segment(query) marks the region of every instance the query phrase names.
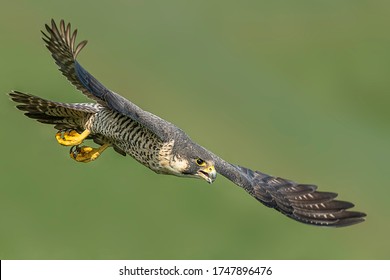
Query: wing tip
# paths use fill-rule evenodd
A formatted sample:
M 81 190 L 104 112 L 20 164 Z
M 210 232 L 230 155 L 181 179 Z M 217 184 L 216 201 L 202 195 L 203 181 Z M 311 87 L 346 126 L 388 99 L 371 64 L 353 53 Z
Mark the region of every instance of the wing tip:
M 79 44 L 75 45 L 75 42 L 77 33 L 77 29 L 71 30 L 71 24 L 66 22 L 62 19 L 60 20 L 58 26 L 56 22 L 53 18 L 50 20 L 50 24 L 44 24 L 46 31 L 40 30 L 44 37 L 42 38 L 50 52 L 54 55 L 56 60 L 58 55 L 57 52 L 59 52 L 66 56 L 71 55 L 74 60 L 80 52 L 86 45 L 88 41 L 86 40 L 81 41 Z
M 287 215 L 288 217 L 293 219 L 299 222 L 310 225 L 322 227 L 331 227 L 333 228 L 346 227 L 361 223 L 365 221 L 366 219 L 367 214 L 362 212 L 354 211 L 343 211 L 343 212 L 345 216 L 341 218 L 332 219 L 334 218 L 326 219 L 318 219 L 292 214 Z
M 334 192 L 329 192 L 317 191 L 317 186 L 310 184 L 298 184 L 293 181 L 268 175 L 258 171 L 251 172 L 246 168 L 240 166 L 240 170 L 251 177 L 252 182 L 251 189 L 247 190 L 251 195 L 264 204 L 299 222 L 312 225 L 331 227 L 342 227 L 354 225 L 365 221 L 366 213 L 347 210 L 356 206 L 352 203 L 347 201 L 337 200 L 338 194 Z

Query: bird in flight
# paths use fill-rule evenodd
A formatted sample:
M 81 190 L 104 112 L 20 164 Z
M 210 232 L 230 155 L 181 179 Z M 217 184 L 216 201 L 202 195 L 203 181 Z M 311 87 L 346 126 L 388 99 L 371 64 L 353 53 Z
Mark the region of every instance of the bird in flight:
M 299 222 L 320 226 L 339 227 L 353 225 L 364 221 L 365 213 L 347 210 L 354 207 L 353 203 L 336 200 L 337 193 L 317 191 L 317 186 L 310 184 L 300 184 L 293 181 L 269 175 L 227 162 L 191 140 L 185 132 L 173 124 L 149 112 L 145 111 L 120 95 L 108 89 L 80 65 L 76 59 L 81 50 L 86 46 L 87 40 L 76 44 L 77 29 L 72 32 L 71 25 L 61 20 L 58 26 L 53 19 L 50 26 L 46 24 L 43 40 L 63 75 L 80 91 L 95 102 L 91 103 L 64 103 L 51 101 L 26 93 L 13 91 L 9 94 L 12 100 L 18 103 L 17 108 L 25 112 L 25 115 L 42 123 L 53 125 L 58 131 L 55 136 L 59 144 L 70 147 L 70 157 L 76 161 L 86 163 L 96 160 L 106 149 L 111 147 L 121 155 L 129 155 L 140 163 L 159 174 L 168 174 L 183 177 L 203 179 L 209 183 L 215 181 L 217 172 L 243 189 L 261 203 Z M 87 139 L 91 139 L 99 146 L 95 148 L 81 144 Z

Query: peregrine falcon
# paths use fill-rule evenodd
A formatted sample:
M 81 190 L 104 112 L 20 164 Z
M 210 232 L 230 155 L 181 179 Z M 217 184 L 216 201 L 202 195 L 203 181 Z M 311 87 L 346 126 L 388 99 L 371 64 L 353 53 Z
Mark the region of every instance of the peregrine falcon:
M 293 181 L 269 175 L 227 162 L 191 140 L 185 132 L 171 123 L 149 112 L 145 111 L 120 95 L 108 89 L 81 66 L 76 59 L 81 50 L 86 46 L 87 40 L 76 44 L 77 29 L 72 32 L 70 23 L 66 24 L 61 20 L 58 26 L 53 19 L 50 26 L 46 24 L 46 32 L 42 32 L 47 47 L 63 75 L 79 90 L 88 97 L 95 101 L 94 103 L 64 103 L 51 101 L 26 93 L 15 91 L 10 92 L 11 99 L 20 104 L 16 107 L 25 112 L 26 116 L 42 123 L 53 125 L 58 131 L 55 136 L 59 144 L 70 147 L 70 157 L 78 162 L 90 162 L 96 160 L 106 149 L 111 147 L 121 155 L 129 155 L 142 164 L 158 174 L 168 174 L 182 177 L 201 178 L 211 184 L 216 178 L 217 172 L 243 189 L 261 203 L 299 222 L 320 226 L 339 227 L 353 225 L 364 221 L 365 213 L 347 210 L 355 206 L 349 202 L 335 200 L 337 193 L 317 191 L 317 186 L 310 184 L 300 184 Z M 99 146 L 95 148 L 81 144 L 89 138 Z

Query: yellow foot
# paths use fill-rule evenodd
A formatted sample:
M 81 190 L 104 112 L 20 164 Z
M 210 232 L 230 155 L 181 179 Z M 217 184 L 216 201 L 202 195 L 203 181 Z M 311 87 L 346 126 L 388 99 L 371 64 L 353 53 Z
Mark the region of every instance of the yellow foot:
M 96 160 L 107 147 L 109 147 L 109 144 L 105 144 L 98 148 L 94 148 L 87 146 L 83 146 L 81 147 L 77 146 L 73 146 L 70 150 L 70 157 L 75 160 L 79 162 L 82 162 L 87 163 Z
M 75 130 L 67 131 L 58 131 L 56 135 L 56 138 L 59 144 L 67 146 L 75 146 L 81 144 L 86 137 L 90 134 L 90 131 L 88 129 L 86 130 L 80 134 L 76 131 Z

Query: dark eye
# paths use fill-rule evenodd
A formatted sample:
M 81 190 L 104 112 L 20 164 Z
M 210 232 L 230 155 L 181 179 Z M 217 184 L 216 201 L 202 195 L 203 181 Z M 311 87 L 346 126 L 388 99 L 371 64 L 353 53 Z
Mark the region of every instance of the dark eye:
M 199 158 L 196 160 L 196 163 L 200 166 L 204 165 L 205 164 L 204 160 L 203 160 Z

